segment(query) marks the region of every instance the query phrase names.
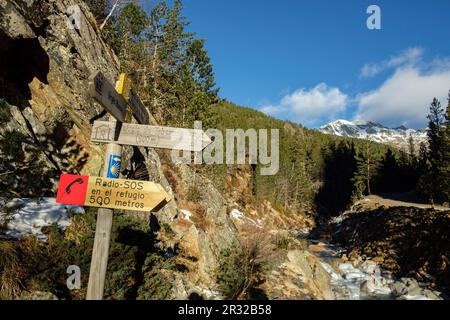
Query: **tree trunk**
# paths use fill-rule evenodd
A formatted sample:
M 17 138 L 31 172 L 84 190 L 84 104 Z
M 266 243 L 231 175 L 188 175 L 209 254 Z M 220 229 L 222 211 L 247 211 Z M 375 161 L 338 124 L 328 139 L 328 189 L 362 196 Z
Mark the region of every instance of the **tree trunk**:
M 153 100 L 152 104 L 153 112 L 157 113 L 157 103 L 158 105 L 157 96 L 157 77 L 156 66 L 158 54 L 158 37 L 155 44 L 155 46 L 153 56 L 153 61 L 152 65 L 153 73 Z M 161 119 L 158 120 L 161 121 Z
M 121 0 L 116 0 L 111 10 L 100 27 L 100 31 L 101 29 L 102 31 L 108 21 L 111 17 L 116 9 L 117 9 L 118 5 L 123 1 Z

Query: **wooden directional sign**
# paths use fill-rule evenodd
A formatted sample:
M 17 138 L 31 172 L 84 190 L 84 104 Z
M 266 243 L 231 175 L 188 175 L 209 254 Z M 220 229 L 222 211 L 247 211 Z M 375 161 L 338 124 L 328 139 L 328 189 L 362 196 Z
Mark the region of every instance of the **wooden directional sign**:
M 128 103 L 129 103 L 132 109 L 134 115 L 138 123 L 146 125 L 147 124 L 149 124 L 149 115 L 147 110 L 144 106 L 137 94 L 135 92 L 133 88 L 131 88 L 130 91 Z
M 125 74 L 121 74 L 120 79 L 119 77 L 118 93 L 121 94 L 124 99 L 128 102 L 131 107 L 134 116 L 138 123 L 143 124 L 149 124 L 149 113 L 132 87 L 131 81 Z
M 114 141 L 115 133 L 115 122 L 95 121 L 92 129 L 91 141 L 97 143 L 108 143 L 113 142 L 120 145 L 147 147 L 191 151 L 198 152 L 202 151 L 205 147 L 212 143 L 211 139 L 201 130 L 197 129 L 189 129 L 153 126 L 141 125 L 124 123 L 116 141 Z
M 92 96 L 116 119 L 120 122 L 124 122 L 127 108 L 126 102 L 122 96 L 118 94 L 114 86 L 109 83 L 103 74 L 100 71 L 93 79 L 89 85 L 89 89 Z
M 72 205 L 78 205 L 91 207 L 151 212 L 156 208 L 167 203 L 171 199 L 162 186 L 153 182 L 103 178 L 99 177 L 92 177 L 62 174 L 60 180 L 57 197 L 57 203 Z

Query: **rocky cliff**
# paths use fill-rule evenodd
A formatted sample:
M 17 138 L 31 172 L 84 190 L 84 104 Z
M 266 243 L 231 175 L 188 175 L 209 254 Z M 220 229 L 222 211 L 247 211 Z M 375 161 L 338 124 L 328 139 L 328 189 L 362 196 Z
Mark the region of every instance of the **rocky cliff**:
M 40 175 L 31 177 L 25 170 L 2 184 L 12 192 L 11 196 L 54 196 L 60 172 L 98 176 L 102 170 L 104 146 L 91 144 L 89 140 L 92 122 L 97 119 L 107 119 L 102 107 L 94 102 L 87 91 L 89 79 L 101 70 L 112 84 L 118 77 L 120 67 L 118 59 L 99 34 L 94 18 L 86 6 L 78 1 L 67 0 L 9 1 L 0 0 L 0 96 L 10 107 L 13 117 L 2 130 L 16 130 L 24 134 L 29 140 L 29 147 L 38 152 L 41 163 Z M 204 187 L 202 201 L 207 209 L 203 214 L 211 223 L 212 230 L 206 231 L 197 229 L 194 224 L 183 219 L 175 198 L 159 212 L 155 213 L 150 224 L 158 233 L 162 225 L 169 224 L 175 233 L 168 238 L 160 234 L 163 247 L 181 247 L 189 257 L 194 257 L 198 268 L 197 279 L 192 279 L 191 283 L 201 279 L 205 283 L 210 282 L 211 271 L 216 265 L 216 258 L 220 250 L 236 240 L 236 231 L 226 211 L 226 201 L 205 178 L 197 177 L 196 182 Z M 162 171 L 160 158 L 155 150 L 140 148 L 125 148 L 126 161 L 122 170 L 125 178 L 149 179 L 162 184 L 167 191 L 173 195 L 173 191 Z M 80 29 L 71 28 L 67 11 L 72 5 L 80 5 Z M 179 168 L 183 174 L 184 181 L 188 182 L 193 170 L 184 166 Z M 131 212 L 130 214 L 147 221 L 150 216 Z M 178 298 L 187 297 L 188 291 L 178 289 Z

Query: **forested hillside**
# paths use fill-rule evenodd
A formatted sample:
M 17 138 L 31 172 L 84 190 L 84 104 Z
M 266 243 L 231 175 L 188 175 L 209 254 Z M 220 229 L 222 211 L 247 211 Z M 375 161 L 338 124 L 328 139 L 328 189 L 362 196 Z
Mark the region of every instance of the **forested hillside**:
M 176 0 L 171 7 L 164 0 L 147 13 L 134 4 L 127 4 L 107 22 L 104 32 L 106 37 L 121 59 L 121 70 L 131 74 L 138 86 L 139 93 L 150 110 L 160 123 L 192 128 L 194 120 L 202 120 L 204 128 L 218 128 L 224 132 L 226 128 L 257 129 L 281 129 L 280 156 L 280 172 L 274 177 L 256 175 L 258 167 L 246 168 L 252 175 L 253 195 L 257 198 L 263 198 L 272 201 L 282 208 L 295 212 L 319 212 L 335 214 L 344 209 L 354 200 L 366 194 L 418 190 L 427 202 L 434 195 L 437 201 L 444 202 L 449 198 L 441 192 L 445 187 L 429 192 L 433 185 L 425 186 L 427 181 L 433 181 L 432 177 L 423 178 L 418 187 L 418 180 L 434 156 L 427 153 L 425 145 L 419 156 L 417 150 L 411 150 L 407 153 L 375 143 L 356 139 L 344 139 L 324 135 L 296 124 L 280 121 L 253 110 L 239 107 L 230 102 L 218 98 L 219 89 L 215 84 L 213 66 L 205 48 L 203 39 L 198 39 L 195 34 L 185 31 L 190 22 L 182 15 L 182 3 Z M 212 178 L 220 189 L 224 190 L 227 172 L 232 169 L 225 166 L 215 166 L 202 169 L 213 174 Z M 446 121 L 442 110 L 433 121 L 439 128 Z M 439 180 L 445 181 L 446 171 Z
M 280 172 L 274 176 L 262 176 L 256 173 L 260 171 L 253 167 L 254 191 L 256 198 L 269 199 L 284 208 L 296 212 L 304 212 L 328 214 L 336 214 L 348 207 L 352 202 L 369 193 L 400 192 L 410 191 L 415 189 L 420 170 L 418 157 L 414 154 L 408 154 L 396 149 L 378 143 L 357 139 L 342 138 L 323 134 L 315 130 L 308 129 L 298 124 L 277 120 L 252 109 L 239 107 L 227 101 L 223 101 L 212 106 L 219 129 L 232 128 L 241 128 L 245 130 L 252 128 L 276 128 L 280 130 Z M 227 167 L 220 168 L 213 167 L 206 170 L 213 170 L 216 179 L 222 178 L 222 184 L 225 179 Z M 224 188 L 218 180 L 218 186 Z

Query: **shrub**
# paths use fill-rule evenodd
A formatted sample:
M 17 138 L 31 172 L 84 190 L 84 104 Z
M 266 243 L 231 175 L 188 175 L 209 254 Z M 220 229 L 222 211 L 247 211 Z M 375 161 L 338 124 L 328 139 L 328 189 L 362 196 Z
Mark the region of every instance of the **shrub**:
M 0 124 L 4 124 L 8 122 L 12 119 L 12 115 L 11 112 L 10 107 L 6 101 L 0 98 Z
M 276 239 L 276 244 L 277 248 L 284 250 L 285 250 L 289 249 L 292 243 L 292 239 L 291 238 L 287 236 L 283 236 Z
M 18 241 L 0 241 L 0 299 L 11 299 L 18 298 L 23 291 L 36 291 L 51 292 L 61 299 L 84 299 L 86 294 L 96 220 L 96 210 L 89 210 L 86 214 L 73 217 L 73 222 L 64 233 L 56 225 L 43 229 L 48 238 L 47 243 L 39 241 L 34 237 L 28 237 Z M 147 225 L 117 212 L 114 217 L 104 299 L 138 299 L 138 290 L 140 299 L 151 298 L 158 299 L 168 297 L 172 284 L 170 276 L 166 274 L 164 270 L 172 270 L 175 265 L 172 260 L 164 258 L 162 253 L 155 247 L 154 238 L 149 234 Z M 66 285 L 67 275 L 66 270 L 69 265 L 78 265 L 81 270 L 82 290 L 69 291 Z
M 229 247 L 221 250 L 218 261 L 219 265 L 215 273 L 219 290 L 226 299 L 232 300 L 249 298 L 250 293 L 252 289 L 261 283 L 263 276 L 270 268 L 274 250 L 267 238 L 263 240 L 265 233 L 260 231 L 242 239 L 241 243 L 235 243 Z
M 189 188 L 186 195 L 186 199 L 189 201 L 197 203 L 202 200 L 202 194 L 199 188 L 194 185 L 193 185 L 189 187 Z
M 172 273 L 167 271 L 175 270 L 175 265 L 173 259 L 165 259 L 157 255 L 152 254 L 147 257 L 142 268 L 143 277 L 144 281 L 137 291 L 137 300 L 164 300 L 170 298 L 170 293 L 171 295 L 174 279 Z

